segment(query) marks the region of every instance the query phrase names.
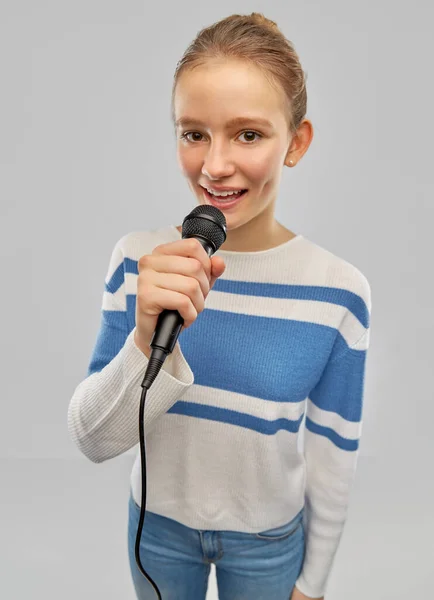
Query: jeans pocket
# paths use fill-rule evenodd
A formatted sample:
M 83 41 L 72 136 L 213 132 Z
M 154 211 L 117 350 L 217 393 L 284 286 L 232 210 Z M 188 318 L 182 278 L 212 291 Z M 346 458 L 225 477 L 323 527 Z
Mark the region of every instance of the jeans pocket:
M 303 509 L 297 516 L 288 523 L 275 528 L 270 529 L 260 532 L 254 534 L 256 538 L 266 540 L 279 540 L 287 538 L 295 533 L 302 526 L 303 522 Z

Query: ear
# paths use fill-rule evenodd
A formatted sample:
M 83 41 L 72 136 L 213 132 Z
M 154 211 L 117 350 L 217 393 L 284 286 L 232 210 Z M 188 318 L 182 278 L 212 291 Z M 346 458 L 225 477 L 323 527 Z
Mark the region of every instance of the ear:
M 291 143 L 286 154 L 284 164 L 289 167 L 296 165 L 308 149 L 313 138 L 313 128 L 312 123 L 306 119 L 302 121 L 302 122 L 297 131 L 293 136 Z M 288 163 L 292 159 L 293 164 Z

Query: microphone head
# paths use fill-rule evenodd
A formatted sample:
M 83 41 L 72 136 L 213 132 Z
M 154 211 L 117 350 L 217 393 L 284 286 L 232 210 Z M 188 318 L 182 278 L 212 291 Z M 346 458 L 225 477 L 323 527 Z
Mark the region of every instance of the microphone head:
M 182 225 L 182 238 L 194 237 L 196 236 L 204 238 L 214 247 L 214 252 L 217 251 L 226 239 L 226 220 L 223 212 L 214 206 L 201 204 L 195 207 L 185 218 Z

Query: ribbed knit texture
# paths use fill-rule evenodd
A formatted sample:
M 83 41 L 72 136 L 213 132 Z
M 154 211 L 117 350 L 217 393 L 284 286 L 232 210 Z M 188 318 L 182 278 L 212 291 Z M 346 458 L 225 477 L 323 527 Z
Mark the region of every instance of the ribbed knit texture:
M 146 509 L 200 530 L 230 530 L 255 533 L 286 524 L 305 506 L 306 554 L 297 587 L 309 597 L 323 596 L 346 519 L 350 492 L 355 472 L 361 431 L 366 352 L 369 344 L 371 301 L 370 285 L 364 275 L 354 266 L 300 235 L 270 250 L 255 252 L 216 251 L 226 262 L 226 269 L 207 296 L 204 309 L 192 326 L 182 332 L 146 397 L 145 416 L 147 483 Z M 86 375 L 75 390 L 68 409 L 68 431 L 81 452 L 95 463 L 106 461 L 137 445 L 137 453 L 131 476 L 132 494 L 139 505 L 141 500 L 141 480 L 138 419 L 142 380 L 149 360 L 134 343 L 138 259 L 144 254 L 151 254 L 156 245 L 182 239 L 174 225 L 157 230 L 128 233 L 117 242 L 110 260 L 103 293 L 100 329 Z M 300 443 L 300 432 L 304 427 L 304 445 Z

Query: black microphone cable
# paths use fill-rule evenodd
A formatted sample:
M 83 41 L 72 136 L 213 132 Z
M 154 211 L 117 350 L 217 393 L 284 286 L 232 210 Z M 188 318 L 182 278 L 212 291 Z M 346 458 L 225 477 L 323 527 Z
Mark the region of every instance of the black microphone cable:
M 140 542 L 143 526 L 145 514 L 146 494 L 146 454 L 144 428 L 144 413 L 146 394 L 147 391 L 152 384 L 160 369 L 167 355 L 159 348 L 154 348 L 150 357 L 144 380 L 141 383 L 142 390 L 139 413 L 139 433 L 140 443 L 141 465 L 142 485 L 140 515 L 135 546 L 135 556 L 137 565 L 140 571 L 151 584 L 157 594 L 158 600 L 162 600 L 160 592 L 157 586 L 150 576 L 146 572 L 141 564 L 140 555 Z
M 153 587 L 159 600 L 162 600 L 161 594 L 156 584 L 144 569 L 140 559 L 140 543 L 145 515 L 146 497 L 146 451 L 144 429 L 144 414 L 146 394 L 157 376 L 166 358 L 173 350 L 184 323 L 184 319 L 177 310 L 165 309 L 159 314 L 154 334 L 150 344 L 152 350 L 144 378 L 141 384 L 142 389 L 139 413 L 139 434 L 141 465 L 141 475 L 142 481 L 140 515 L 137 531 L 135 546 L 135 558 L 139 570 Z M 182 232 L 182 238 L 195 237 L 200 242 L 210 257 L 226 239 L 226 220 L 224 214 L 214 206 L 206 205 L 197 205 L 183 221 Z

